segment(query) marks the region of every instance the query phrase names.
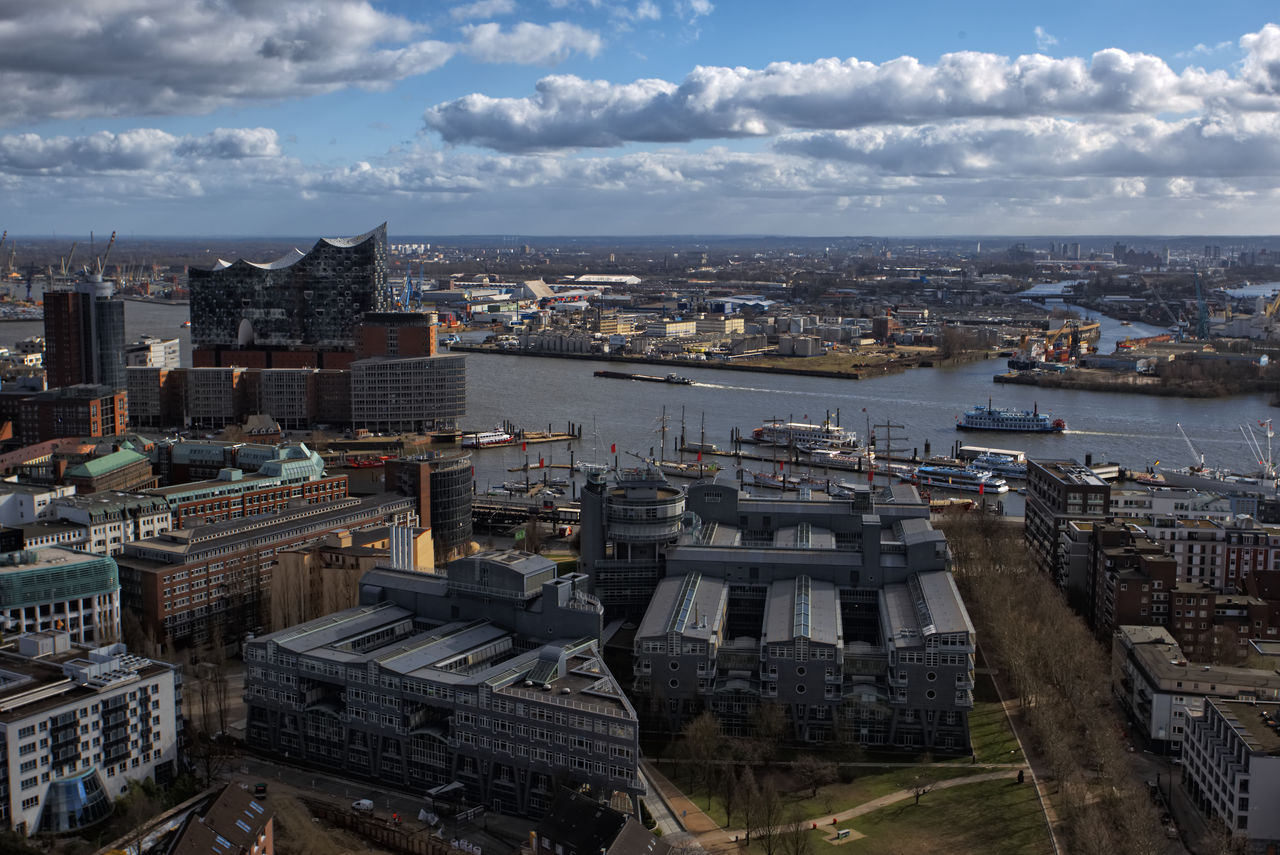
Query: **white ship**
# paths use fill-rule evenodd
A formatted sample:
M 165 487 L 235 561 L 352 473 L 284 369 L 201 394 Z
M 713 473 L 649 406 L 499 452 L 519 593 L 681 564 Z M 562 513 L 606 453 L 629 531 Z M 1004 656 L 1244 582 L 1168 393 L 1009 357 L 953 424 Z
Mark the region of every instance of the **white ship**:
M 463 448 L 479 448 L 511 444 L 514 440 L 513 435 L 501 430 L 493 430 L 464 435 L 461 442 Z
M 753 431 L 753 437 L 756 443 L 790 447 L 795 446 L 810 450 L 818 448 L 852 448 L 856 446 L 856 434 L 829 422 L 818 424 L 774 421 L 770 421 Z
M 912 472 L 899 473 L 899 477 L 922 485 L 970 492 L 991 493 L 1006 493 L 1010 488 L 1002 478 L 997 477 L 989 470 L 967 467 L 966 468 L 925 464 L 918 467 Z

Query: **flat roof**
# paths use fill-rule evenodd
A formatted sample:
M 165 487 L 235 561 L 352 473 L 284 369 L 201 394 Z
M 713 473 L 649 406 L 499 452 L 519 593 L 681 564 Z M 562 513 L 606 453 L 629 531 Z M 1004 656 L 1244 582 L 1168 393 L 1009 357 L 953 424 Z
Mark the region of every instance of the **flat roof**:
M 1276 732 L 1280 724 L 1280 703 L 1255 703 L 1244 701 L 1216 700 L 1213 702 L 1223 714 L 1224 719 L 1235 728 L 1250 748 L 1270 756 L 1280 755 L 1280 732 Z M 1272 726 L 1269 722 L 1277 722 L 1277 726 Z

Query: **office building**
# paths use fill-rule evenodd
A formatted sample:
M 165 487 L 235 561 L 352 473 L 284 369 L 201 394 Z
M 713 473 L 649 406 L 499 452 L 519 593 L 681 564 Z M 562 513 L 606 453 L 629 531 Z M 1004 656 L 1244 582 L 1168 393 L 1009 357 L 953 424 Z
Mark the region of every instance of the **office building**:
M 122 377 L 121 387 L 114 389 L 107 385 L 80 385 L 59 387 L 24 396 L 18 405 L 19 412 L 17 426 L 20 440 L 26 445 L 32 445 L 58 437 L 103 437 L 125 434 L 128 423 L 128 398 Z
M 132 782 L 150 779 L 163 784 L 176 777 L 181 716 L 180 676 L 175 666 L 131 655 L 121 643 L 99 646 L 75 645 L 67 632 L 47 631 L 20 635 L 15 646 L 0 651 L 0 730 L 5 746 L 5 785 L 0 803 L 0 822 L 24 835 L 71 833 L 91 826 L 112 814 L 114 798 Z
M 753 498 L 739 492 L 735 485 L 701 482 L 683 490 L 654 482 L 647 507 L 635 491 L 613 517 L 588 508 L 588 491 L 584 489 L 582 542 L 598 554 L 600 542 L 618 544 L 617 535 L 657 535 L 664 520 L 676 528 L 659 539 L 661 560 L 654 567 L 642 556 L 632 564 L 591 563 L 592 572 L 630 571 L 632 585 L 643 592 L 652 572 L 661 574 L 636 632 L 633 651 L 637 702 L 648 726 L 675 732 L 702 709 L 713 709 L 728 733 L 749 733 L 751 712 L 763 702 L 777 703 L 786 711 L 792 738 L 812 742 L 843 740 L 872 745 L 960 752 L 968 750 L 967 712 L 972 708 L 974 630 L 949 570 L 950 554 L 944 536 L 929 525 L 929 510 L 911 486 L 898 485 L 876 493 L 860 487 L 849 500 L 820 497 Z M 606 520 L 603 538 L 587 535 L 588 524 Z M 622 476 L 620 497 L 627 500 L 628 477 Z M 620 577 L 606 591 L 621 592 Z
M 390 493 L 363 499 L 339 499 L 322 504 L 291 507 L 225 521 L 169 531 L 149 539 L 128 543 L 118 559 L 124 604 L 153 636 L 181 645 L 198 644 L 221 638 L 229 644 L 269 626 L 268 601 L 277 551 L 316 541 L 339 529 L 359 530 L 395 524 L 413 526 L 417 520 L 412 500 Z
M 45 356 L 44 363 L 50 388 L 87 384 L 104 386 L 113 391 L 125 389 L 125 364 L 124 303 L 112 297 L 114 284 L 95 275 L 91 281 L 80 283 L 69 290 L 51 290 L 44 293 Z
M 256 749 L 284 753 L 356 778 L 412 789 L 455 784 L 466 792 L 467 803 L 500 812 L 539 816 L 546 811 L 560 786 L 589 791 L 595 801 L 625 795 L 636 814 L 640 795 L 638 726 L 634 711 L 602 659 L 599 640 L 603 612 L 580 573 L 557 578 L 555 564 L 539 555 L 509 550 L 483 553 L 449 563 L 443 575 L 377 570 L 362 579 L 359 606 L 245 643 L 247 742 Z
M 351 365 L 351 426 L 382 433 L 410 432 L 419 433 L 455 430 L 466 411 L 465 357 L 461 355 L 440 355 L 431 357 L 401 358 L 375 357 L 355 361 Z
M 363 314 L 387 309 L 386 223 L 353 238 L 321 238 L 307 254 L 294 250 L 283 258 L 266 263 L 220 261 L 212 270 L 190 270 L 191 320 L 194 365 L 213 366 L 343 368 L 345 364 L 325 364 L 323 352 L 353 352 L 356 344 L 356 326 Z
M 1193 803 L 1209 818 L 1221 821 L 1232 837 L 1245 842 L 1249 853 L 1266 853 L 1280 848 L 1280 814 L 1275 810 L 1280 798 L 1280 704 L 1210 698 L 1205 701 L 1203 714 L 1189 718 L 1183 741 L 1183 783 Z
M 117 564 L 111 558 L 58 546 L 0 554 L 0 614 L 9 632 L 37 632 L 66 631 L 77 644 L 103 644 L 117 641 L 120 636 L 120 585 Z
M 472 502 L 473 470 L 470 453 L 466 451 L 435 452 L 387 461 L 384 468 L 384 488 L 415 498 L 420 525 L 429 528 L 442 563 L 461 554 L 470 546 L 472 537 Z
M 168 370 L 180 367 L 180 342 L 178 338 L 163 339 L 153 336 L 144 336 L 125 347 L 125 367 L 140 366 Z

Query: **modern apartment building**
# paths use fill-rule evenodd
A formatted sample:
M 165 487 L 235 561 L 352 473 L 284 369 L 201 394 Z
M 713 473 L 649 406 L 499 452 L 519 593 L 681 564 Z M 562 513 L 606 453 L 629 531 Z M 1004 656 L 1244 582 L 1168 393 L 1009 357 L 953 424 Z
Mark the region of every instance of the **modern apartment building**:
M 208 641 L 220 634 L 227 644 L 267 626 L 272 576 L 277 551 L 321 539 L 329 533 L 341 529 L 359 530 L 392 524 L 413 526 L 417 519 L 412 500 L 398 495 L 385 494 L 363 499 L 345 498 L 318 505 L 305 505 L 189 528 L 175 529 L 149 539 L 127 543 L 119 561 L 124 604 L 153 635 L 183 645 Z
M 5 781 L 0 804 L 0 823 L 27 835 L 64 833 L 83 829 L 111 815 L 114 799 L 129 782 L 150 778 L 162 784 L 177 775 L 178 739 L 181 726 L 180 673 L 175 666 L 134 656 L 121 644 L 88 647 L 73 644 L 68 632 L 48 631 L 24 634 L 0 653 L 0 735 L 4 742 Z
M 590 790 L 597 800 L 623 794 L 638 812 L 638 723 L 633 709 L 601 658 L 602 607 L 586 590 L 586 578 L 579 573 L 557 578 L 555 564 L 540 556 L 511 550 L 483 553 L 449 563 L 442 575 L 376 570 L 362 580 L 360 606 L 246 642 L 245 648 L 248 744 L 329 767 L 349 777 L 414 788 L 458 783 L 471 803 L 509 814 L 542 815 L 561 785 Z
M 1084 611 L 1088 606 L 1088 580 L 1083 577 L 1068 577 L 1066 563 L 1059 549 L 1066 526 L 1071 520 L 1104 520 L 1110 513 L 1110 486 L 1087 467 L 1073 460 L 1032 460 L 1028 462 L 1025 537 L 1033 558 L 1039 567 L 1051 577 L 1077 610 Z
M 40 549 L 0 553 L 0 616 L 4 620 L 6 632 L 37 632 L 66 631 L 76 643 L 97 645 L 113 642 L 120 638 L 120 585 L 116 562 L 110 558 L 58 546 Z
M 420 525 L 429 528 L 442 562 L 463 553 L 472 543 L 472 500 L 473 470 L 470 453 L 464 450 L 435 452 L 387 461 L 384 468 L 385 488 L 416 499 Z
M 27 446 L 60 437 L 105 437 L 125 434 L 128 422 L 128 399 L 123 380 L 118 390 L 106 385 L 87 384 L 54 388 L 26 396 L 19 402 L 17 426 L 20 440 Z
M 1150 746 L 1161 752 L 1180 754 L 1188 719 L 1204 712 L 1206 699 L 1245 699 L 1261 701 L 1280 701 L 1280 674 L 1273 670 L 1204 664 L 1189 660 L 1172 635 L 1163 627 L 1119 626 L 1112 639 L 1112 687 L 1133 722 Z
M 1206 699 L 1203 714 L 1188 718 L 1183 741 L 1183 783 L 1192 801 L 1207 817 L 1221 821 L 1233 837 L 1244 840 L 1251 855 L 1275 851 L 1280 847 L 1280 812 L 1275 811 L 1280 798 L 1280 704 L 1210 698 Z

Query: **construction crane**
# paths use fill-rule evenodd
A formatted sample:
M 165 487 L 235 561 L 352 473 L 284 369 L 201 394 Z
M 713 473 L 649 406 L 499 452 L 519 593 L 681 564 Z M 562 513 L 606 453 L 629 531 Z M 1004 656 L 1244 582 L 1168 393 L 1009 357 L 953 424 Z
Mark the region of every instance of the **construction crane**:
M 74 241 L 67 256 L 60 259 L 60 272 L 63 278 L 68 276 L 78 243 Z
M 114 230 L 111 235 L 106 249 L 101 257 L 94 260 L 94 274 L 100 277 L 103 273 L 112 248 L 116 239 L 116 233 Z

